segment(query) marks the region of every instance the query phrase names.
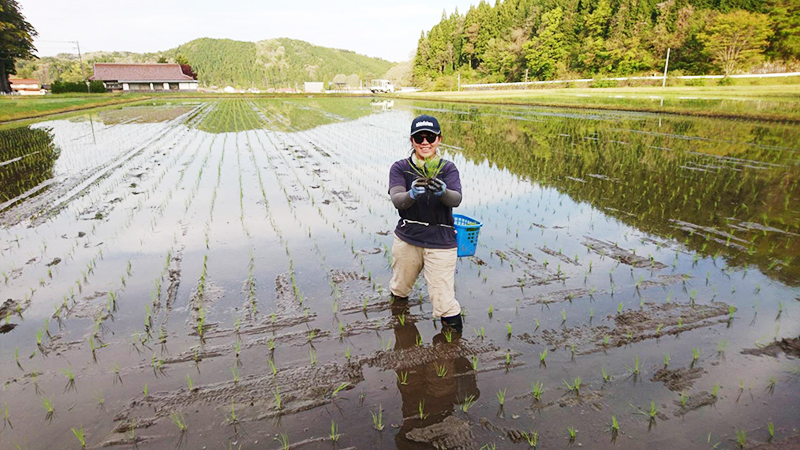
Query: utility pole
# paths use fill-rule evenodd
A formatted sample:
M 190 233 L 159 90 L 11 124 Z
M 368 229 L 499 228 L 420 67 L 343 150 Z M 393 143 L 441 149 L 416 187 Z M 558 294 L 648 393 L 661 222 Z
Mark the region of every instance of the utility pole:
M 457 77 L 457 91 L 460 91 L 460 72 Z
M 529 82 L 528 81 L 528 75 L 529 69 L 526 68 L 525 73 L 525 83 Z
M 80 49 L 79 42 L 77 41 L 72 41 L 76 44 L 79 57 L 81 72 L 82 76 L 87 87 L 87 93 L 90 93 L 90 84 L 86 78 L 85 75 L 81 52 Z
M 662 88 L 664 88 L 666 84 L 668 67 L 669 61 L 670 52 L 670 48 L 668 48 L 668 50 L 665 65 L 664 74 L 662 84 Z

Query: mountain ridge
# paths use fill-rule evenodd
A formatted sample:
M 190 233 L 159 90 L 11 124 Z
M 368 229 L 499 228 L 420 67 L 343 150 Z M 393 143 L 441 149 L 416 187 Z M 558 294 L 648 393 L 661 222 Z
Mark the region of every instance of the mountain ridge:
M 338 75 L 344 75 L 351 81 L 365 82 L 382 76 L 396 63 L 379 58 L 371 57 L 348 50 L 319 46 L 304 41 L 288 38 L 272 38 L 254 42 L 225 39 L 201 37 L 164 51 L 141 53 L 122 51 L 98 51 L 84 54 L 84 76 L 91 76 L 93 63 L 123 62 L 136 63 L 156 62 L 162 57 L 173 63 L 180 56 L 185 57 L 198 75 L 201 86 L 221 86 L 269 88 L 294 87 L 308 81 L 330 82 Z M 79 81 L 83 78 L 77 55 L 61 54 L 17 62 L 17 76 L 36 78 L 46 85 L 59 78 L 65 81 Z

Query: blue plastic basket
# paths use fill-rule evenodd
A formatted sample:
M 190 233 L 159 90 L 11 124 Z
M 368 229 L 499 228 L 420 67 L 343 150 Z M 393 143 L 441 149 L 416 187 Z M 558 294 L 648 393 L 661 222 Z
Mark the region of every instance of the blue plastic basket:
M 454 227 L 456 231 L 456 240 L 458 248 L 457 255 L 459 257 L 474 256 L 476 249 L 479 235 L 482 224 L 481 222 L 468 216 L 457 214 L 453 214 L 454 222 Z

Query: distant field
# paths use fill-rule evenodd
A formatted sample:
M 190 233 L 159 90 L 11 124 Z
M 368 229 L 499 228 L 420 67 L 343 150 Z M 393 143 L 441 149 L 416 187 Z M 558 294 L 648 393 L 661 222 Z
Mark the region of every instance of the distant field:
M 120 95 L 110 94 L 80 94 L 78 95 L 54 95 L 25 97 L 15 96 L 0 97 L 0 122 L 5 121 L 36 117 L 55 113 L 72 111 L 81 109 L 129 102 L 144 98 L 141 94 L 124 94 Z
M 764 86 L 666 87 L 579 88 L 442 92 L 423 92 L 403 94 L 402 98 L 484 103 L 513 104 L 525 104 L 547 106 L 576 107 L 637 111 L 677 113 L 681 114 L 759 119 L 800 121 L 800 83 Z

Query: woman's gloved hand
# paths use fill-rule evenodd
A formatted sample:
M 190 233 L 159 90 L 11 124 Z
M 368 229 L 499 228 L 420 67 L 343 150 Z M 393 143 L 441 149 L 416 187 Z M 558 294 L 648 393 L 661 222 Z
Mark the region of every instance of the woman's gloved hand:
M 438 197 L 444 194 L 447 188 L 446 184 L 442 181 L 438 179 L 434 178 L 428 182 L 428 187 L 434 195 Z
M 416 180 L 412 183 L 410 191 L 409 189 L 409 194 L 412 199 L 415 199 L 422 195 L 424 195 L 426 191 L 426 187 L 418 182 L 421 180 Z

